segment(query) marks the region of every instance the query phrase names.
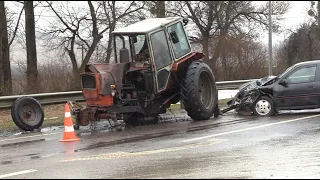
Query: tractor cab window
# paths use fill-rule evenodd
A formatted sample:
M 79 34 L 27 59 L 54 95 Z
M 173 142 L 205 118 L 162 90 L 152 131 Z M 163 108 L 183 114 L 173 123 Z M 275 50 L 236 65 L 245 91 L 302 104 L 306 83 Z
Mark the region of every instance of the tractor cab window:
M 139 62 L 149 63 L 150 61 L 150 55 L 149 50 L 148 43 L 147 39 L 145 35 L 133 35 L 132 37 L 131 35 L 131 40 L 133 47 L 131 48 L 133 48 L 132 52 L 133 52 L 134 61 Z
M 182 25 L 181 22 L 179 22 L 169 27 L 168 28 L 168 32 L 170 36 L 171 42 L 172 47 L 175 55 L 175 58 L 178 59 L 191 51 L 187 38 Z
M 118 62 L 122 63 L 127 62 L 131 62 L 132 60 L 131 54 L 131 50 L 130 45 L 129 38 L 128 36 L 120 35 L 115 35 L 115 49 L 117 61 Z
M 172 62 L 169 49 L 167 42 L 167 38 L 166 38 L 164 30 L 161 30 L 150 35 L 152 48 L 155 64 L 157 70 L 161 69 L 171 64 Z

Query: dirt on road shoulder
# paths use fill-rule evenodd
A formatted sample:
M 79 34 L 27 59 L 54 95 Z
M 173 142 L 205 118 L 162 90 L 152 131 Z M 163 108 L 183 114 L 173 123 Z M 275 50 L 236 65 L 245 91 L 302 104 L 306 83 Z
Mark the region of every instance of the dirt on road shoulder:
M 55 105 L 49 105 L 43 106 L 44 113 L 45 117 L 42 127 L 47 127 L 55 125 L 63 125 L 64 115 L 65 112 L 64 111 L 65 105 L 63 104 L 59 104 Z M 0 110 L 0 132 L 8 131 L 12 131 L 19 130 L 19 129 L 14 123 L 11 116 L 11 109 L 7 109 L 3 110 Z

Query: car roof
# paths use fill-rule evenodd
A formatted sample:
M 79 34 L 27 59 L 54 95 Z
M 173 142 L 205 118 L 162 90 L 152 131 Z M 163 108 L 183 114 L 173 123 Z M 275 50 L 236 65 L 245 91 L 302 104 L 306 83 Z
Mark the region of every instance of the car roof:
M 296 64 L 295 65 L 295 66 L 302 65 L 307 65 L 316 64 L 320 63 L 320 60 L 312 60 L 308 61 L 300 62 Z
M 139 33 L 144 34 L 156 29 L 162 26 L 164 26 L 176 21 L 183 18 L 181 17 L 168 17 L 166 18 L 151 18 L 140 21 L 130 25 L 126 27 L 121 28 L 112 32 L 114 34 L 135 34 Z

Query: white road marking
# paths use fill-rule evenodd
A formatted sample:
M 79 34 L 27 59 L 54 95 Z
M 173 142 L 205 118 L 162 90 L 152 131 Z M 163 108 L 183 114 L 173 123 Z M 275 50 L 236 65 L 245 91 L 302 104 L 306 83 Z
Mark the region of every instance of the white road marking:
M 50 117 L 52 118 L 44 118 L 44 120 L 48 120 L 49 119 L 49 120 L 53 119 L 57 119 L 59 117 Z
M 309 116 L 295 119 L 289 120 L 273 123 L 263 125 L 247 128 L 237 130 L 221 133 L 216 134 L 212 135 L 204 136 L 196 138 L 189 139 L 185 140 L 183 140 L 183 142 L 187 142 L 199 140 L 207 138 L 210 138 L 225 135 L 231 134 L 239 132 L 247 131 L 250 130 L 257 129 L 270 126 L 281 124 L 297 121 L 308 119 L 312 118 L 319 117 L 320 115 L 312 115 L 314 116 Z
M 0 142 L 8 141 L 20 139 L 33 138 L 31 137 L 45 136 L 52 135 L 60 133 L 61 132 L 56 132 L 56 133 L 42 134 L 30 136 L 19 137 L 15 138 L 8 139 L 0 140 Z
M 50 119 L 57 119 L 59 117 L 50 117 L 52 118 L 47 118 Z
M 29 170 L 20 171 L 12 173 L 1 175 L 0 174 L 0 178 L 5 178 L 13 176 L 18 175 L 29 173 L 37 171 L 38 170 L 33 169 L 29 169 Z

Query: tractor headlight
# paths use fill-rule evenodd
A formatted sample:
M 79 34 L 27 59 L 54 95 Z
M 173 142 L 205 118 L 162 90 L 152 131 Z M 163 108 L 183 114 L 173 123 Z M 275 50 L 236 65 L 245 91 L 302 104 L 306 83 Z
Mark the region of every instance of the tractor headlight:
M 114 96 L 116 95 L 117 90 L 116 89 L 116 85 L 111 85 L 111 95 Z

